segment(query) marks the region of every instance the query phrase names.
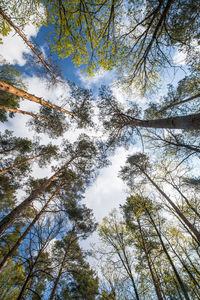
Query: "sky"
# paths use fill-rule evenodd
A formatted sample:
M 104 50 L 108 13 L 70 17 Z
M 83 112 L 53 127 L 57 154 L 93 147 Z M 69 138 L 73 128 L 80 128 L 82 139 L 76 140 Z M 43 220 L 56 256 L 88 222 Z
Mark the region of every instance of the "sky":
M 127 188 L 123 181 L 118 177 L 118 173 L 121 167 L 125 163 L 127 155 L 141 150 L 141 144 L 135 144 L 127 150 L 121 147 L 117 149 L 115 153 L 110 159 L 111 165 L 101 170 L 96 180 L 86 191 L 84 201 L 87 207 L 91 208 L 97 221 L 101 222 L 103 217 L 107 216 L 112 209 L 117 208 L 125 202 Z M 33 72 L 33 68 L 27 60 L 27 55 L 31 53 L 20 37 L 12 31 L 8 37 L 3 38 L 3 43 L 0 47 L 0 53 L 9 63 L 17 66 L 21 71 L 23 80 L 27 87 L 28 92 L 55 103 L 57 98 L 64 94 L 68 93 L 67 85 L 53 87 L 48 85 L 44 78 L 40 78 Z M 116 76 L 115 71 L 101 71 L 97 73 L 91 78 L 82 73 L 80 68 L 75 68 L 70 59 L 60 60 L 54 55 L 54 60 L 56 60 L 60 68 L 64 78 L 70 80 L 83 87 L 91 89 L 97 95 L 98 87 L 104 84 L 109 84 L 114 94 L 121 103 L 130 98 L 130 94 L 125 94 L 123 90 L 112 83 Z M 8 129 L 14 131 L 15 136 L 33 138 L 35 133 L 26 126 L 26 122 L 30 117 L 18 114 L 6 123 L 1 125 L 2 129 Z M 34 41 L 40 46 L 44 56 L 48 56 L 49 52 L 45 37 L 47 34 L 47 30 L 44 26 L 39 30 L 32 25 L 27 25 L 23 31 L 28 39 Z M 35 177 L 42 177 L 50 175 L 51 168 L 39 169 L 35 163 L 32 170 Z M 37 112 L 38 105 L 26 100 L 21 101 L 20 109 Z M 180 65 L 184 64 L 185 54 L 177 51 L 174 56 L 174 62 Z M 135 92 L 132 96 L 136 102 L 142 106 L 146 106 L 147 100 L 143 97 L 135 97 Z M 64 137 L 73 142 L 77 135 L 72 132 L 67 132 Z M 47 135 L 41 135 L 41 144 L 45 144 L 51 141 Z M 166 85 L 172 77 L 169 71 L 165 76 Z M 59 140 L 52 140 L 52 143 L 59 144 Z M 89 240 L 94 242 L 96 236 Z M 87 133 L 94 135 L 93 131 Z M 181 74 L 178 77 L 185 75 Z

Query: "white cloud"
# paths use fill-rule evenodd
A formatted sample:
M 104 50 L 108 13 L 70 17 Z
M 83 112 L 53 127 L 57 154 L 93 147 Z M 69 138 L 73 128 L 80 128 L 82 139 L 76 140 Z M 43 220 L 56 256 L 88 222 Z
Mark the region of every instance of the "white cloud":
M 113 82 L 114 78 L 116 77 L 115 72 L 116 71 L 111 71 L 99 70 L 91 77 L 87 76 L 86 74 L 79 71 L 76 72 L 80 81 L 81 81 L 84 87 L 89 89 L 92 88 L 98 84 L 99 87 L 104 84 L 108 85 Z
M 107 214 L 114 208 L 118 208 L 120 204 L 123 204 L 126 198 L 126 192 L 127 187 L 123 181 L 118 177 L 119 170 L 125 163 L 128 154 L 132 154 L 138 150 L 135 146 L 128 151 L 123 148 L 119 148 L 111 159 L 112 165 L 109 166 L 100 171 L 100 173 L 98 177 L 92 186 L 87 189 L 85 196 L 85 202 L 89 208 L 93 209 L 95 217 L 97 218 L 97 221 L 101 222 L 102 218 Z
M 178 65 L 185 65 L 186 63 L 186 56 L 187 56 L 185 52 L 178 49 L 178 51 L 177 49 L 173 57 L 173 62 Z
M 22 39 L 18 34 L 17 35 L 13 29 L 8 36 L 2 38 L 3 43 L 4 44 L 0 45 L 0 52 L 3 57 L 8 63 L 13 64 L 17 64 L 21 66 L 23 66 L 26 62 L 25 57 L 24 59 L 24 54 L 27 54 L 31 52 L 30 48 L 28 48 Z M 35 26 L 31 24 L 30 25 L 26 25 L 23 31 L 28 40 L 30 40 L 31 36 L 36 36 L 39 29 Z

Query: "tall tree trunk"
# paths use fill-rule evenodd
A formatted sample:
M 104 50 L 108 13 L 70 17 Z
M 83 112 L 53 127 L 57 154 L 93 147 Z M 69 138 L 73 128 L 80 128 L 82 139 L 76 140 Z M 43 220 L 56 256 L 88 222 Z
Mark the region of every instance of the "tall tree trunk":
M 164 251 L 171 266 L 174 272 L 178 282 L 184 295 L 186 299 L 186 300 L 190 300 L 190 299 L 187 292 L 185 288 L 185 286 L 180 276 L 179 275 L 178 271 L 177 271 L 175 266 L 167 250 L 163 241 L 160 233 L 148 209 L 146 207 L 145 209 L 146 211 L 149 216 L 150 220 L 154 227 L 158 237 L 162 246 L 163 250 Z
M 118 248 L 116 248 L 117 253 L 127 273 L 132 283 L 136 298 L 138 300 L 140 299 L 139 296 L 135 282 L 133 277 L 131 268 L 125 251 L 124 246 L 123 244 L 122 250 L 126 263 L 125 265 L 125 263 Z
M 49 65 L 44 59 L 38 52 L 32 44 L 33 43 L 29 42 L 25 36 L 20 30 L 11 20 L 0 7 L 0 13 L 2 16 L 10 25 L 19 35 L 24 41 L 26 44 L 34 53 L 39 59 L 40 61 L 46 69 L 51 74 L 54 79 L 55 81 L 56 79 L 56 77 L 54 73 L 51 69 Z
M 43 247 L 39 250 L 36 258 L 29 271 L 29 273 L 25 281 L 19 294 L 17 299 L 15 300 L 21 300 L 25 298 L 23 297 L 25 292 L 27 288 L 27 286 L 33 274 L 33 272 L 34 268 L 37 263 L 38 260 L 40 256 L 43 251 L 44 247 L 44 244 Z
M 200 215 L 196 209 L 192 206 L 187 198 L 181 191 L 175 183 L 170 183 L 173 187 L 181 196 L 185 201 L 191 210 L 193 210 L 193 211 L 200 219 Z
M 60 189 L 62 184 L 58 185 L 55 191 L 43 207 L 26 229 L 19 239 L 17 241 L 10 251 L 9 251 L 0 264 L 0 272 L 3 270 L 8 263 L 10 259 L 11 259 L 15 252 L 23 241 L 34 225 L 38 220 L 40 217 L 45 211 L 49 204 L 54 198 L 56 196 Z
M 159 283 L 157 281 L 154 273 L 153 270 L 150 259 L 147 247 L 146 246 L 146 245 L 143 233 L 140 222 L 139 218 L 137 218 L 138 227 L 139 227 L 140 234 L 142 241 L 143 248 L 145 253 L 145 255 L 147 259 L 148 266 L 150 271 L 153 282 L 157 296 L 157 297 L 159 300 L 163 300 L 163 298 L 159 287 Z
M 159 187 L 149 176 L 142 168 L 139 168 L 147 178 L 152 184 L 160 193 L 168 202 L 173 208 L 177 214 L 188 227 L 191 231 L 196 237 L 198 241 L 199 245 L 200 243 L 200 233 L 198 231 L 188 220 L 182 213 L 176 205 L 171 200 Z
M 62 274 L 62 269 L 63 271 L 64 266 L 68 251 L 73 242 L 77 240 L 77 237 L 73 239 L 73 237 L 74 229 L 73 229 L 70 234 L 70 237 L 67 247 L 66 247 L 64 256 L 59 270 L 58 275 L 56 278 L 54 285 L 49 298 L 48 300 L 53 300 L 55 294 L 60 278 Z
M 124 248 L 123 248 L 122 252 L 123 251 L 126 262 L 127 268 L 127 272 L 131 280 L 134 290 L 136 298 L 137 300 L 141 299 L 139 298 L 139 294 L 134 280 L 131 268 L 129 264 L 129 262 Z
M 199 284 L 195 278 L 192 273 L 189 269 L 187 265 L 184 261 L 175 250 L 173 246 L 170 242 L 168 238 L 165 235 L 165 238 L 170 246 L 173 252 L 179 260 L 182 265 L 188 274 L 195 286 L 195 287 L 198 286 L 200 292 L 200 286 Z
M 60 267 L 59 272 L 54 284 L 53 288 L 51 292 L 51 294 L 49 298 L 49 300 L 53 300 L 54 296 L 55 293 L 59 282 L 60 278 L 62 274 L 62 271 L 64 267 L 65 262 L 67 255 L 67 250 L 66 250 L 63 258 L 62 263 Z
M 16 168 L 24 164 L 25 164 L 30 161 L 34 159 L 42 156 L 43 155 L 45 154 L 40 154 L 35 156 L 34 156 L 23 161 L 12 166 L 1 171 L 0 170 L 0 174 L 2 174 L 6 172 L 11 171 L 11 170 Z
M 30 280 L 32 276 L 33 266 L 29 272 L 28 276 L 27 276 L 25 281 L 18 296 L 16 300 L 20 300 L 24 299 L 24 293 L 26 292 L 27 286 L 28 285 Z
M 17 109 L 11 108 L 5 106 L 1 106 L 0 104 L 0 110 L 8 111 L 12 112 L 17 113 L 28 115 L 42 120 L 48 121 L 49 120 L 39 115 L 29 112 Z
M 31 193 L 31 195 L 27 198 L 20 204 L 15 208 L 6 216 L 4 218 L 0 223 L 0 234 L 9 224 L 14 222 L 16 218 L 18 218 L 23 212 L 38 196 L 42 194 L 51 183 L 65 170 L 78 155 L 76 155 L 68 161 L 64 166 L 53 175 L 43 184 L 37 189 Z
M 172 103 L 166 106 L 159 111 L 159 113 L 164 111 L 170 108 L 170 109 L 175 106 L 186 103 L 200 97 L 200 93 L 199 93 L 195 95 L 185 99 L 186 100 L 177 101 L 179 102 Z
M 135 119 L 130 117 L 128 121 L 124 121 L 123 125 L 134 127 L 139 127 L 152 128 L 158 128 L 177 129 L 188 129 L 192 130 L 196 129 L 200 129 L 200 114 L 192 114 L 194 115 L 180 116 L 163 119 L 147 120 L 143 120 Z
M 61 107 L 46 101 L 41 98 L 39 98 L 27 92 L 13 86 L 9 84 L 2 81 L 0 81 L 0 90 L 17 96 L 28 100 L 51 108 L 56 109 L 62 112 L 72 116 L 74 117 L 78 117 L 78 116 L 71 112 Z

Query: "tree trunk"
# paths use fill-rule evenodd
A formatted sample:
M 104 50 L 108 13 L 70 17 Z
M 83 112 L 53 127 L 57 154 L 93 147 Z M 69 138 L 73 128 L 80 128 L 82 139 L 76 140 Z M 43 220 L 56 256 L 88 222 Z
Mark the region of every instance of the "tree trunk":
M 24 41 L 26 44 L 34 53 L 39 59 L 48 72 L 50 72 L 55 81 L 56 79 L 56 77 L 54 73 L 51 69 L 50 67 L 47 63 L 42 57 L 31 43 L 31 42 L 28 41 L 24 35 L 20 30 L 11 20 L 0 7 L 0 13 L 2 16 L 19 35 Z
M 14 254 L 15 252 L 23 241 L 34 225 L 40 217 L 45 211 L 45 210 L 48 206 L 51 201 L 52 201 L 59 191 L 61 187 L 61 183 L 60 185 L 58 185 L 58 186 L 53 194 L 46 203 L 40 211 L 35 217 L 28 227 L 27 228 L 22 235 L 15 244 L 10 251 L 9 251 L 0 264 L 0 272 L 2 271 Z
M 4 218 L 0 223 L 0 234 L 9 224 L 14 222 L 16 218 L 18 218 L 21 214 L 37 197 L 42 194 L 49 185 L 63 172 L 78 155 L 76 155 L 71 159 L 59 170 L 53 175 L 43 184 L 37 189 L 31 193 L 31 195 L 27 198 L 20 204 L 15 208 L 6 216 Z
M 130 267 L 128 259 L 124 248 L 124 243 L 122 249 L 122 250 L 126 263 L 125 265 L 125 263 L 118 248 L 116 248 L 117 253 L 122 263 L 122 264 L 124 267 L 132 283 L 136 298 L 138 300 L 140 299 L 139 296 L 137 289 L 132 273 L 131 267 Z
M 42 156 L 43 155 L 45 154 L 40 154 L 35 156 L 34 156 L 23 161 L 12 166 L 1 171 L 0 170 L 0 174 L 2 174 L 18 167 L 24 164 L 25 164 L 30 161 L 34 159 Z
M 74 117 L 78 117 L 78 116 L 71 112 L 61 107 L 46 101 L 41 98 L 39 98 L 27 92 L 17 88 L 13 86 L 2 81 L 0 81 L 0 90 L 17 96 L 28 100 L 51 108 L 56 109 L 62 112 L 72 116 Z
M 42 120 L 48 121 L 49 120 L 45 118 L 36 114 L 29 112 L 21 110 L 8 107 L 4 106 L 1 106 L 0 104 L 0 110 L 8 111 L 12 112 L 17 113 L 28 115 Z
M 54 284 L 51 294 L 49 298 L 49 300 L 53 300 L 55 292 L 57 288 L 57 286 L 59 282 L 60 278 L 62 274 L 62 271 L 64 267 L 65 261 L 67 255 L 67 251 L 66 249 L 65 254 L 63 258 L 62 263 L 60 267 L 59 272 Z
M 161 236 L 160 232 L 159 232 L 155 223 L 150 213 L 146 207 L 145 209 L 155 229 L 162 246 L 163 250 L 165 253 L 170 264 L 171 265 L 176 277 L 179 284 L 186 299 L 186 300 L 190 300 L 190 299 L 186 290 L 185 287 L 184 283 L 183 283 L 181 278 L 178 273 L 174 264 L 166 248 Z
M 200 286 L 196 279 L 195 278 L 192 273 L 189 269 L 187 265 L 184 261 L 175 250 L 167 237 L 165 235 L 165 238 L 170 246 L 173 252 L 179 260 L 182 265 L 186 271 L 193 282 L 196 288 L 197 285 L 199 289 L 200 292 Z
M 175 103 L 170 104 L 166 106 L 159 111 L 159 113 L 164 111 L 170 108 L 170 109 L 175 106 L 188 102 L 200 97 L 200 93 L 199 93 L 195 95 L 185 99 L 185 100 L 180 101 Z
M 200 149 L 194 146 L 193 146 L 186 144 L 180 143 L 177 141 L 178 142 L 174 142 L 170 140 L 166 140 L 163 138 L 157 135 L 155 135 L 159 138 L 157 139 L 160 140 L 164 142 L 165 144 L 172 145 L 176 147 L 177 147 L 181 148 L 180 147 L 188 149 L 192 151 L 200 153 Z M 175 137 L 172 134 L 173 138 Z
M 187 198 L 181 191 L 178 187 L 178 186 L 173 183 L 170 183 L 177 192 L 178 190 L 178 192 L 185 201 L 191 210 L 193 210 L 193 211 L 200 219 L 200 215 L 196 209 L 192 206 Z
M 132 120 L 126 121 L 125 120 L 124 125 L 135 127 L 156 128 L 176 129 L 189 129 L 191 130 L 200 129 L 200 114 L 192 114 L 194 115 L 181 116 L 173 117 L 165 119 L 145 120 L 141 120 L 132 118 Z
M 43 250 L 44 245 L 38 252 L 37 256 L 29 271 L 29 273 L 20 292 L 20 294 L 19 294 L 17 299 L 15 300 L 20 300 L 25 298 L 23 296 L 27 288 L 27 286 L 33 274 L 33 272 L 35 265 L 36 265 L 39 258 Z
M 24 283 L 18 296 L 16 300 L 20 300 L 25 298 L 23 297 L 26 290 L 28 284 L 32 276 L 33 267 L 32 266 L 31 270 L 30 270 L 28 275 Z
M 142 241 L 143 247 L 147 260 L 148 265 L 151 275 L 155 289 L 157 296 L 157 297 L 159 300 L 163 300 L 163 298 L 160 290 L 159 285 L 155 277 L 155 275 L 153 271 L 153 268 L 152 268 L 150 259 L 147 247 L 146 246 L 145 241 L 142 230 L 139 218 L 137 218 L 138 225 Z
M 148 179 L 152 184 L 161 194 L 168 202 L 173 208 L 176 212 L 177 214 L 188 227 L 196 237 L 198 241 L 199 245 L 200 243 L 200 233 L 198 231 L 188 220 L 182 213 L 169 197 L 162 191 L 159 187 L 149 176 L 144 170 L 140 168 L 140 169 L 143 173 Z

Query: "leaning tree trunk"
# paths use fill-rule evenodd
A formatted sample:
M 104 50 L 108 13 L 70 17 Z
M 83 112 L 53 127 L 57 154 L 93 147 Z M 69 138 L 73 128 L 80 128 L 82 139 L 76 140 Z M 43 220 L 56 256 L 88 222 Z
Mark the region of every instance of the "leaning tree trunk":
M 2 271 L 8 263 L 10 259 L 11 259 L 15 252 L 23 241 L 34 225 L 38 220 L 40 217 L 45 211 L 49 204 L 54 198 L 56 196 L 60 189 L 62 184 L 61 184 L 59 185 L 58 185 L 54 193 L 53 194 L 46 203 L 40 211 L 35 217 L 21 236 L 17 241 L 10 251 L 9 251 L 0 264 L 0 272 L 2 272 Z
M 145 240 L 144 237 L 141 226 L 139 218 L 137 218 L 137 221 L 141 237 L 142 241 L 143 248 L 145 253 L 145 257 L 146 255 L 148 265 L 151 275 L 155 289 L 157 297 L 159 300 L 163 300 L 163 298 L 159 287 L 159 283 L 157 281 L 154 273 L 153 270 L 150 259 L 147 247 L 146 246 Z
M 27 198 L 20 204 L 15 208 L 6 216 L 4 218 L 0 223 L 0 233 L 4 231 L 7 226 L 15 221 L 15 219 L 19 217 L 23 212 L 38 196 L 42 194 L 51 183 L 65 170 L 78 155 L 76 155 L 71 159 L 59 170 L 52 176 L 43 184 L 37 189 L 31 193 L 31 195 Z
M 174 272 L 178 282 L 184 295 L 186 300 L 190 300 L 190 299 L 187 292 L 184 284 L 171 258 L 163 241 L 160 233 L 149 211 L 145 208 L 146 211 L 149 216 L 150 219 L 154 227 L 159 239 L 162 246 L 163 250 L 164 251 L 171 266 Z
M 28 276 L 27 276 L 25 281 L 18 296 L 16 300 L 20 300 L 24 299 L 24 293 L 25 293 L 30 280 L 31 279 L 34 266 L 32 266 L 31 270 L 29 272 Z
M 17 96 L 28 100 L 42 105 L 45 106 L 49 107 L 53 109 L 56 109 L 62 112 L 72 116 L 74 117 L 78 117 L 77 115 L 61 107 L 46 101 L 43 99 L 35 96 L 25 91 L 15 87 L 5 82 L 1 81 L 0 82 L 0 90 Z
M 191 271 L 189 269 L 187 265 L 184 261 L 175 250 L 173 246 L 170 242 L 168 238 L 165 235 L 165 238 L 170 246 L 173 252 L 179 260 L 182 265 L 188 274 L 192 281 L 195 287 L 197 286 L 199 289 L 199 293 L 200 291 L 200 286 L 196 279 L 193 275 Z
M 26 44 L 34 53 L 39 59 L 40 61 L 46 69 L 51 74 L 54 79 L 55 81 L 56 79 L 56 77 L 54 73 L 51 69 L 47 62 L 44 59 L 38 52 L 32 44 L 33 43 L 29 42 L 25 36 L 20 30 L 11 20 L 0 7 L 0 13 L 2 16 L 10 25 L 19 35 L 22 38 Z
M 73 232 L 72 230 L 69 242 L 65 250 L 65 253 L 59 270 L 58 276 L 57 276 L 52 290 L 50 296 L 48 300 L 53 300 L 54 298 L 55 293 L 61 276 L 62 274 L 62 273 L 65 263 L 68 251 L 70 247 L 75 240 L 77 240 L 77 238 L 73 239 Z
M 173 103 L 170 104 L 162 108 L 159 112 L 160 113 L 170 108 L 171 110 L 171 108 L 176 106 L 179 105 L 186 103 L 200 97 L 200 93 L 199 93 L 195 95 L 180 101 Z
M 119 250 L 117 250 L 117 253 L 127 273 L 132 283 L 136 298 L 136 300 L 140 300 L 138 291 L 133 277 L 131 268 L 127 257 L 126 252 L 124 248 L 124 246 L 123 244 L 122 250 L 126 263 L 126 265 L 123 259 Z
M 151 128 L 157 128 L 176 129 L 189 129 L 191 130 L 200 129 L 200 114 L 192 114 L 194 115 L 180 116 L 163 119 L 147 120 L 143 120 L 135 119 L 130 117 L 126 117 L 130 120 L 124 121 L 124 126 L 138 127 Z
M 43 251 L 43 246 L 39 251 L 36 258 L 29 271 L 29 273 L 26 279 L 18 296 L 16 300 L 21 300 L 25 298 L 23 297 L 25 292 L 26 292 L 27 286 L 30 280 L 33 275 L 33 271 L 41 254 Z
M 200 243 L 200 233 L 188 220 L 182 213 L 176 205 L 171 200 L 159 187 L 149 176 L 144 170 L 140 168 L 140 169 L 147 178 L 152 184 L 160 193 L 168 202 L 173 208 L 176 212 L 177 214 L 181 219 L 187 226 L 195 236 L 197 238 L 199 245 Z
M 64 267 L 65 261 L 67 256 L 67 252 L 66 250 L 63 258 L 62 263 L 60 267 L 59 272 L 54 284 L 51 294 L 49 298 L 49 300 L 53 300 L 54 296 L 55 293 L 61 276 L 62 275 L 62 271 Z
M 17 113 L 28 115 L 42 120 L 48 121 L 49 120 L 39 115 L 29 112 L 21 110 L 8 107 L 4 106 L 1 106 L 0 104 L 0 110 L 8 111 L 12 112 Z
M 25 160 L 10 167 L 0 171 L 0 175 L 7 172 L 12 170 L 22 165 L 23 165 L 32 160 L 42 156 L 46 154 L 40 154 L 35 156 L 34 156 Z

